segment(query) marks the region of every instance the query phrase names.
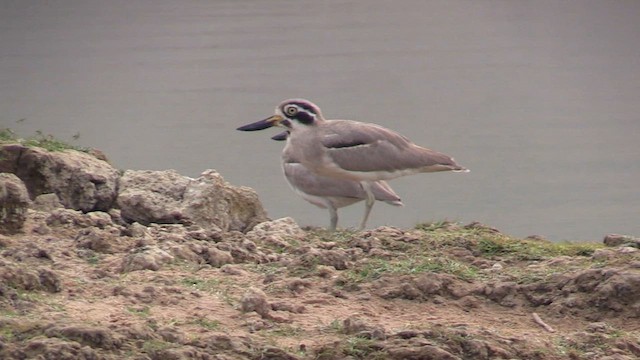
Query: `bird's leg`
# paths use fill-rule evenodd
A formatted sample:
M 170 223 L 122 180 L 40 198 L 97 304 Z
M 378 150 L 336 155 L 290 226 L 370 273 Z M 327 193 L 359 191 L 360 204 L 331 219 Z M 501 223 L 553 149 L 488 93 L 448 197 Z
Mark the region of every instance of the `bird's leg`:
M 337 208 L 330 204 L 327 207 L 329 211 L 330 215 L 330 226 L 329 230 L 332 231 L 332 232 L 336 230 L 337 226 L 338 218 Z
M 372 208 L 375 202 L 375 197 L 371 189 L 371 182 L 363 181 L 360 183 L 367 196 L 365 200 L 365 211 L 364 216 L 360 225 L 359 230 L 364 230 L 367 221 Z

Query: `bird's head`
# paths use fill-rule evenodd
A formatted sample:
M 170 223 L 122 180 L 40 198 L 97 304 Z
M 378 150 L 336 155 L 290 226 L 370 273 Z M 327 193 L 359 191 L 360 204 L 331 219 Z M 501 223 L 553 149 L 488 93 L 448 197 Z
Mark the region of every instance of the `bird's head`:
M 251 131 L 262 130 L 270 127 L 277 126 L 285 127 L 290 130 L 304 126 L 313 126 L 318 122 L 324 120 L 319 107 L 310 101 L 303 99 L 290 99 L 282 102 L 276 107 L 274 115 L 266 119 L 239 127 L 238 130 L 245 131 Z

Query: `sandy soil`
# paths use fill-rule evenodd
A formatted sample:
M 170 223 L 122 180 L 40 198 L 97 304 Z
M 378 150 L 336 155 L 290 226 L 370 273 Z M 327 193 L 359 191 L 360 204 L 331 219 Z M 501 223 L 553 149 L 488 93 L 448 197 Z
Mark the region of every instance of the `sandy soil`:
M 459 225 L 444 222 L 407 230 L 386 227 L 362 232 L 340 231 L 332 234 L 318 229 L 300 230 L 287 221 L 288 232 L 266 230 L 254 236 L 237 232 L 213 234 L 193 226 L 124 224 L 114 211 L 108 216 L 59 209 L 47 212 L 30 211 L 24 233 L 0 238 L 0 358 L 7 359 L 632 359 L 640 358 L 640 251 L 628 246 L 606 248 L 599 244 L 554 244 L 541 240 L 514 239 L 482 224 Z

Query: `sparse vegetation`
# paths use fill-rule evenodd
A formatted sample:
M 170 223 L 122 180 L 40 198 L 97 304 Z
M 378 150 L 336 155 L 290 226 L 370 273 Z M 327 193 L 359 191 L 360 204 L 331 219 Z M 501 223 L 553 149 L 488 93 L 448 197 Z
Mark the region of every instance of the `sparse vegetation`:
M 176 345 L 160 340 L 148 340 L 143 343 L 142 347 L 142 351 L 145 353 L 149 354 L 153 354 L 160 351 L 165 350 L 169 348 L 173 347 Z
M 446 258 L 434 257 L 416 256 L 412 257 L 391 260 L 377 259 L 372 259 L 346 272 L 345 276 L 349 281 L 357 283 L 374 280 L 386 275 L 413 275 L 430 272 L 437 273 L 446 273 L 454 275 L 464 280 L 471 280 L 478 276 L 477 268 Z
M 10 143 L 18 143 L 27 147 L 39 147 L 51 151 L 61 151 L 71 149 L 86 152 L 90 149 L 71 144 L 63 140 L 57 138 L 51 134 L 46 134 L 39 130 L 36 131 L 35 134 L 24 138 L 18 136 L 14 131 L 9 128 L 2 128 L 0 131 L 0 145 Z M 77 141 L 80 136 L 78 132 L 72 136 L 72 141 Z
M 271 334 L 275 335 L 279 337 L 298 337 L 305 334 L 305 329 L 296 326 L 285 324 L 275 327 L 267 332 Z
M 127 311 L 132 314 L 139 316 L 143 318 L 146 318 L 150 316 L 150 307 L 146 306 L 142 306 L 144 307 L 127 307 Z
M 200 318 L 202 319 L 197 319 L 194 323 L 199 326 L 207 330 L 219 330 L 221 325 L 219 321 L 215 320 L 211 320 L 204 318 Z
M 388 358 L 388 355 L 382 351 L 382 348 L 378 342 L 372 339 L 365 338 L 356 336 L 354 336 L 347 338 L 343 351 L 344 355 L 352 356 L 358 359 L 363 359 L 382 360 Z
M 181 280 L 181 282 L 184 286 L 201 291 L 217 295 L 220 299 L 231 305 L 237 303 L 237 301 L 231 294 L 231 284 L 229 284 L 225 281 L 215 278 L 203 279 L 192 277 L 188 277 Z
M 219 290 L 221 286 L 221 280 L 217 279 L 203 279 L 192 277 L 188 277 L 181 280 L 181 283 L 185 286 L 201 291 L 210 292 L 215 292 Z
M 433 249 L 449 246 L 457 246 L 466 248 L 485 257 L 499 256 L 512 258 L 518 260 L 541 260 L 559 256 L 590 256 L 596 249 L 603 248 L 603 244 L 585 243 L 553 242 L 542 240 L 519 239 L 505 235 L 492 228 L 477 224 L 465 226 L 447 221 L 436 223 L 421 224 L 415 227 L 426 234 L 425 243 L 426 247 Z

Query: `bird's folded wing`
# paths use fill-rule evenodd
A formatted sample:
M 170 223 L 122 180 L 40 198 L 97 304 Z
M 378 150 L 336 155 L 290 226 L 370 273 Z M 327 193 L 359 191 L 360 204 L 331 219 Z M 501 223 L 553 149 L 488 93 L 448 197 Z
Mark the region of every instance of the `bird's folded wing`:
M 321 141 L 332 161 L 344 170 L 366 172 L 388 172 L 403 171 L 414 169 L 421 171 L 439 171 L 450 170 L 457 165 L 450 157 L 441 153 L 415 145 L 405 137 L 388 129 L 373 124 L 361 123 L 343 120 L 333 120 L 323 130 Z

